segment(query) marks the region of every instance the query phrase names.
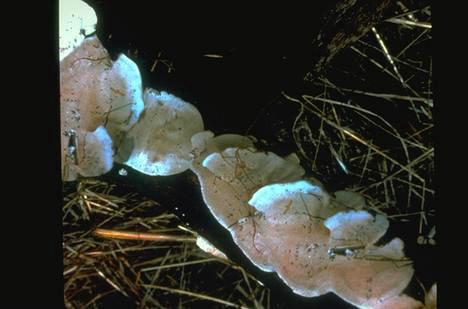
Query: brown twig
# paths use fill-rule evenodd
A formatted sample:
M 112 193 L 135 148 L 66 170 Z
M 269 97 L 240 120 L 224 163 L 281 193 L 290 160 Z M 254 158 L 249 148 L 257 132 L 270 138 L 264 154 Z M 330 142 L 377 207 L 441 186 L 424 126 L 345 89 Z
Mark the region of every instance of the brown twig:
M 166 235 L 162 234 L 148 233 L 128 231 L 121 231 L 106 229 L 99 228 L 94 230 L 93 234 L 99 237 L 115 239 L 132 240 L 148 241 L 165 242 L 196 242 L 196 238 L 192 237 L 188 237 L 173 235 Z

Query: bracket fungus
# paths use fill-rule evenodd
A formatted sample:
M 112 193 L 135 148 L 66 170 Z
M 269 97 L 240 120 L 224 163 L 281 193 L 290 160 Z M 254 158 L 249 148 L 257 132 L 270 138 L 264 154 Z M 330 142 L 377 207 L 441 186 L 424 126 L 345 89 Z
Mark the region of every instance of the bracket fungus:
M 60 33 L 60 80 L 62 175 L 64 181 L 73 181 L 79 176 L 98 176 L 110 170 L 114 161 L 123 163 L 147 175 L 158 176 L 174 175 L 190 169 L 198 177 L 204 202 L 220 224 L 230 232 L 234 241 L 253 264 L 265 271 L 274 272 L 297 294 L 307 297 L 314 297 L 330 292 L 361 308 L 423 308 L 423 304 L 402 293 L 414 273 L 410 260 L 403 254 L 403 243 L 398 237 L 381 246 L 375 244 L 387 231 L 389 223 L 385 216 L 372 214 L 365 210 L 365 199 L 355 192 L 341 191 L 329 194 L 317 180 L 304 177 L 305 173 L 295 153 L 283 158 L 271 152 L 263 152 L 256 149 L 252 138 L 235 134 L 215 135 L 212 131 L 204 131 L 203 120 L 196 107 L 166 92 L 146 89 L 143 95 L 141 77 L 137 65 L 123 54 L 114 63 L 96 36 L 86 38 L 78 36 L 67 38 Z M 62 20 L 62 6 L 60 24 L 67 31 L 76 31 L 77 24 L 95 24 L 94 19 Z M 435 284 L 426 298 L 426 308 L 435 308 L 436 290 Z M 210 244 L 201 238 L 199 246 L 211 249 Z M 82 8 L 86 11 L 86 5 L 80 1 Z
M 207 156 L 213 153 L 219 153 L 227 148 L 231 147 L 231 148 L 235 147 L 243 149 L 254 148 L 254 138 L 236 134 L 223 134 L 216 137 L 213 132 L 209 131 L 203 131 L 195 134 L 191 137 L 193 162 L 194 165 L 200 165 Z
M 204 126 L 201 115 L 194 106 L 166 92 L 161 92 L 151 89 L 146 89 L 144 95 L 144 110 L 137 122 L 128 132 L 119 150 L 117 160 L 145 174 L 155 176 L 166 176 L 181 173 L 190 167 L 192 158 L 190 154 L 192 149 L 191 138 L 194 134 L 203 131 Z
M 82 41 L 82 43 L 60 62 L 60 96 L 61 118 L 62 171 L 63 179 L 68 181 L 75 180 L 77 176 L 77 170 L 83 176 L 97 176 L 110 170 L 112 164 L 100 165 L 87 164 L 91 161 L 100 161 L 95 158 L 87 156 L 99 152 L 97 151 L 90 152 L 79 149 L 85 146 L 87 141 L 82 138 L 89 132 L 93 132 L 101 125 L 112 141 L 112 148 L 115 152 L 123 136 L 137 120 L 143 108 L 141 77 L 138 68 L 134 62 L 124 55 L 120 55 L 115 62 L 111 61 L 109 55 L 95 35 Z M 77 148 L 77 152 L 83 154 L 83 156 L 66 161 L 66 154 L 74 153 L 69 148 L 71 143 L 75 143 Z M 99 156 L 110 157 L 111 153 Z M 70 141 L 73 135 L 76 140 L 75 142 Z M 110 148 L 106 146 L 102 151 Z
M 355 246 L 360 247 L 377 242 L 385 233 L 389 227 L 389 223 L 385 216 L 379 214 L 374 217 L 366 211 L 361 211 L 354 210 L 352 211 L 344 211 L 327 218 L 324 224 L 332 233 L 331 238 L 332 244 L 336 246 Z
M 69 130 L 70 140 L 71 143 L 68 146 L 68 152 L 64 158 L 71 164 L 68 164 L 68 176 L 71 177 L 74 175 L 79 174 L 85 177 L 91 177 L 103 174 L 110 170 L 113 164 L 113 159 L 112 140 L 107 131 L 103 126 L 99 126 L 95 131 L 91 132 L 81 131 L 77 134 Z M 81 163 L 79 164 L 74 164 L 74 160 Z M 76 146 L 77 141 L 81 141 Z
M 373 307 L 373 308 L 378 309 L 437 309 L 437 285 L 438 284 L 434 283 L 431 288 L 426 294 L 424 304 L 421 302 L 407 295 L 403 294 L 393 297 L 389 298 Z
M 253 193 L 258 189 L 264 185 L 273 182 L 294 180 L 300 178 L 304 173 L 303 168 L 296 163 L 284 159 L 270 152 L 259 152 L 254 148 L 245 148 L 231 147 L 219 152 L 215 152 L 209 155 L 200 163 L 195 162 L 192 166 L 192 170 L 197 174 L 201 187 L 203 198 L 212 213 L 223 227 L 227 228 L 238 222 L 241 219 L 252 215 L 251 207 L 247 203 Z
M 274 271 L 298 294 L 308 297 L 313 297 L 332 291 L 349 302 L 361 307 L 372 306 L 383 299 L 397 295 L 406 287 L 413 274 L 413 269 L 403 255 L 402 250 L 403 244 L 398 238 L 383 247 L 373 247 L 374 242 L 380 238 L 388 227 L 388 223 L 384 217 L 375 217 L 364 211 L 343 210 L 343 205 L 334 202 L 322 188 L 304 180 L 291 183 L 268 185 L 257 191 L 249 202 L 257 211 L 256 215 L 243 223 L 243 228 L 236 231 L 244 236 L 237 243 L 255 264 L 258 255 L 265 257 L 258 266 L 265 270 Z

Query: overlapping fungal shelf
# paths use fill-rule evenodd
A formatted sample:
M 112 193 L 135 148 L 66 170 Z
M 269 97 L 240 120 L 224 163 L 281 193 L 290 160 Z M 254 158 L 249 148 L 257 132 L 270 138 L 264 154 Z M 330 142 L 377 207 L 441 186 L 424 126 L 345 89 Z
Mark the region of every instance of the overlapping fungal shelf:
M 81 44 L 60 61 L 61 144 L 63 153 L 62 158 L 62 178 L 67 181 L 75 180 L 78 174 L 85 176 L 97 176 L 109 171 L 112 166 L 112 158 L 126 132 L 135 124 L 144 107 L 142 95 L 142 83 L 139 70 L 135 63 L 124 55 L 120 55 L 117 61 L 113 62 L 97 37 L 93 36 L 83 40 Z
M 191 164 L 191 137 L 196 133 L 202 131 L 204 127 L 201 115 L 194 106 L 166 92 L 158 92 L 152 89 L 146 89 L 144 95 L 144 109 L 139 119 L 126 135 L 118 151 L 118 161 L 148 175 L 159 176 L 166 176 L 181 173 L 188 169 Z
M 203 120 L 196 107 L 168 93 L 151 89 L 143 90 L 139 71 L 135 63 L 123 54 L 113 62 L 97 37 L 93 36 L 82 40 L 60 60 L 60 85 L 62 160 L 62 179 L 70 182 L 81 176 L 89 177 L 104 174 L 112 168 L 113 161 L 121 162 L 143 173 L 154 176 L 167 176 L 190 170 L 197 175 L 204 201 L 217 221 L 230 232 L 234 241 L 254 265 L 267 272 L 275 272 L 295 293 L 307 297 L 314 297 L 330 292 L 361 308 L 435 308 L 435 286 L 431 291 L 425 305 L 402 293 L 413 275 L 412 263 L 404 256 L 402 240 L 396 238 L 381 246 L 375 244 L 387 231 L 389 223 L 385 216 L 373 215 L 366 210 L 364 198 L 356 193 L 345 191 L 329 194 L 317 180 L 304 178 L 305 171 L 295 154 L 283 157 L 256 149 L 252 138 L 235 134 L 217 135 L 204 129 Z

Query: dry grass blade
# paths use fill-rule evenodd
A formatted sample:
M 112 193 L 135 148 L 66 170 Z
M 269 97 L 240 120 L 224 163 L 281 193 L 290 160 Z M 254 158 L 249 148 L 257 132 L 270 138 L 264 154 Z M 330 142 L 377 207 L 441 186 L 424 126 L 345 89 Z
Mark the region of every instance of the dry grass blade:
M 409 20 L 397 18 L 390 18 L 385 21 L 397 24 L 412 26 L 424 28 L 428 29 L 432 29 L 432 25 L 431 23 L 423 22 L 417 22 Z
M 163 286 L 155 285 L 143 285 L 143 287 L 151 289 L 159 289 L 161 290 L 179 294 L 184 295 L 190 296 L 215 302 L 219 303 L 226 306 L 240 308 L 244 309 L 248 309 L 249 308 L 242 305 L 238 305 L 221 299 L 202 294 L 178 289 L 168 288 Z
M 267 307 L 269 300 L 264 286 L 240 267 L 229 262 L 206 254 L 196 245 L 197 233 L 182 224 L 176 216 L 160 207 L 157 203 L 137 194 L 122 192 L 125 188 L 98 181 L 83 181 L 76 185 L 68 184 L 64 187 L 64 231 L 63 238 L 65 291 L 64 295 L 67 308 L 106 307 L 104 304 L 115 302 L 138 308 L 156 308 L 204 306 L 214 302 L 226 306 L 249 308 Z M 212 283 L 201 287 L 199 281 L 202 276 L 212 276 Z M 93 202 L 91 211 L 83 204 L 91 198 Z M 156 292 L 164 289 L 173 293 L 164 296 Z M 93 210 L 102 206 L 106 207 L 106 213 Z M 95 228 L 83 223 L 92 221 Z M 159 289 L 145 287 L 156 285 Z M 118 207 L 108 206 L 112 203 Z M 237 278 L 235 284 L 232 278 Z M 159 206 L 160 210 L 154 213 Z

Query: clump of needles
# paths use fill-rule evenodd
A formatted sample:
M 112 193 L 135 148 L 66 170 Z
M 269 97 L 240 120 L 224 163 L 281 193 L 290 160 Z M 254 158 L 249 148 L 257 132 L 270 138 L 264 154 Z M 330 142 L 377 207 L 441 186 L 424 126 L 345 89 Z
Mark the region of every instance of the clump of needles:
M 121 187 L 97 180 L 84 180 L 77 183 L 65 185 L 65 190 L 63 214 L 63 237 L 65 305 L 69 308 L 100 308 L 104 301 L 109 305 L 108 295 L 115 294 L 110 298 L 117 304 L 140 308 L 194 307 L 198 306 L 250 308 L 255 307 L 269 307 L 269 290 L 240 267 L 224 259 L 213 256 L 201 250 L 196 244 L 197 234 L 188 228 L 173 214 L 166 211 L 156 202 L 145 198 L 135 193 L 125 192 Z

